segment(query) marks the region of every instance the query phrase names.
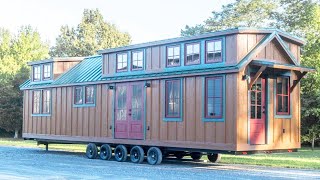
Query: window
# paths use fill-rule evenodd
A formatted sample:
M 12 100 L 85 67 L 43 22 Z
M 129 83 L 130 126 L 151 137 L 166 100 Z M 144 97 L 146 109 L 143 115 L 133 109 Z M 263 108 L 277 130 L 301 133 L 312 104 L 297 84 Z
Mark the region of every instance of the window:
M 205 118 L 222 118 L 223 108 L 223 78 L 222 76 L 219 76 L 215 77 L 209 77 L 205 79 Z
M 42 109 L 42 113 L 45 114 L 49 114 L 50 112 L 50 107 L 51 97 L 50 92 L 52 91 L 48 90 L 43 90 L 43 98 Z
M 45 115 L 50 114 L 51 100 L 51 90 L 45 89 L 47 90 L 34 90 L 33 93 L 33 107 L 32 114 L 37 115 Z
M 289 115 L 290 113 L 290 78 L 288 77 L 278 77 L 276 80 L 276 114 L 279 115 Z
M 51 64 L 44 64 L 43 67 L 43 80 L 51 79 Z
M 75 87 L 74 94 L 74 104 L 82 104 L 83 102 L 82 87 Z
M 180 64 L 180 46 L 170 46 L 172 47 L 167 47 L 167 67 L 179 66 Z
M 143 68 L 143 51 L 135 51 L 137 52 L 132 52 L 132 70 L 142 70 Z
M 38 66 L 33 66 L 33 81 L 40 81 L 40 74 L 41 76 L 40 69 L 40 65 L 36 65 Z
M 186 65 L 195 64 L 199 64 L 200 62 L 200 44 L 198 43 L 194 43 L 192 44 L 187 44 L 186 47 Z
M 86 86 L 85 89 L 85 103 L 88 104 L 93 104 L 94 102 L 94 87 L 92 86 Z
M 35 91 L 33 91 L 33 114 L 40 114 L 40 103 L 41 91 L 39 90 Z
M 180 117 L 181 101 L 181 87 L 180 80 L 168 80 L 166 81 L 165 82 L 165 117 L 168 118 L 178 118 Z
M 206 63 L 222 62 L 222 41 L 220 40 L 214 40 L 212 41 L 207 41 L 206 44 Z
M 89 86 L 78 86 L 74 87 L 74 103 L 75 107 L 91 106 L 95 106 L 95 86 L 91 85 Z
M 126 61 L 128 61 L 127 57 L 127 53 L 123 53 L 121 54 L 117 54 L 117 72 L 126 71 L 127 71 L 128 62 Z

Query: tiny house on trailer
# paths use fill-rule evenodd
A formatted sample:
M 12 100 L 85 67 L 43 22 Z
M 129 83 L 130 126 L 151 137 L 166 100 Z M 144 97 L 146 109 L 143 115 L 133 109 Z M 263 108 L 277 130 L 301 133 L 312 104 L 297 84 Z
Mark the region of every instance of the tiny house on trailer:
M 149 164 L 160 164 L 163 156 L 174 155 L 179 159 L 188 154 L 195 160 L 199 159 L 204 152 L 210 161 L 217 162 L 221 153 L 242 154 L 261 152 L 294 151 L 300 148 L 300 80 L 313 69 L 300 66 L 300 48 L 304 43 L 301 39 L 276 29 L 260 29 L 236 28 L 196 36 L 176 38 L 98 51 L 99 55 L 87 57 L 80 61 L 73 58 L 64 59 L 63 65 L 58 65 L 63 61 L 55 59 L 38 61 L 30 63 L 32 71 L 30 80 L 21 85 L 24 95 L 23 138 L 33 139 L 43 144 L 56 143 L 88 143 L 86 154 L 90 158 L 110 159 L 113 153 L 117 161 L 125 161 L 129 153 L 132 162 L 141 163 L 146 155 Z

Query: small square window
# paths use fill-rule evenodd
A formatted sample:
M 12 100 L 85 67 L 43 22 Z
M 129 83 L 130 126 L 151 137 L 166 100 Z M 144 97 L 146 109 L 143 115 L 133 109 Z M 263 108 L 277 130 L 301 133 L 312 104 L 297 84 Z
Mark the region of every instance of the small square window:
M 180 47 L 179 45 L 177 46 L 173 46 L 167 47 L 167 67 L 172 67 L 181 65 L 180 64 Z
M 220 38 L 219 40 L 215 40 L 209 41 L 206 42 L 206 63 L 209 63 L 222 62 L 222 41 Z
M 40 69 L 40 65 L 36 65 L 38 66 L 33 66 L 33 81 L 40 81 L 40 74 L 41 76 Z
M 43 67 L 43 79 L 46 80 L 51 79 L 51 64 L 44 64 Z
M 117 54 L 117 72 L 127 71 L 128 64 L 128 60 L 127 53 L 120 53 L 122 54 Z
M 197 64 L 201 63 L 200 62 L 200 44 L 198 43 L 194 43 L 192 44 L 187 44 L 186 47 L 186 56 L 185 61 L 186 65 Z
M 142 70 L 143 68 L 143 51 L 134 51 L 136 52 L 132 52 L 132 70 Z

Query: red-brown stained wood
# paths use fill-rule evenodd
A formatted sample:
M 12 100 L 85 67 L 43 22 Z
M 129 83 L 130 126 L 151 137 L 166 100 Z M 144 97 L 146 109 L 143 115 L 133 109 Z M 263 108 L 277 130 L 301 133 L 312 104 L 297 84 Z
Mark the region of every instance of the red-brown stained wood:
M 62 106 L 62 100 L 61 102 L 62 94 L 61 96 L 62 92 L 61 93 L 62 89 L 61 88 L 57 88 L 57 97 L 56 95 L 57 101 L 57 107 L 56 105 L 57 110 L 56 113 L 57 111 L 56 118 L 56 125 L 55 123 L 56 129 L 56 133 L 57 135 L 61 134 L 62 124 L 61 126 L 62 122 L 62 108 L 61 110 Z
M 152 70 L 156 70 L 160 68 L 160 47 L 158 46 L 154 47 L 152 47 Z
M 152 48 L 147 48 L 146 51 L 146 71 L 148 71 L 152 70 Z
M 144 127 L 147 129 L 146 134 L 146 140 L 150 140 L 151 139 L 152 129 L 149 127 L 152 127 L 152 111 L 148 111 L 147 109 L 146 114 L 146 126 L 148 127 Z M 150 97 L 152 97 L 152 88 L 146 88 L 146 106 L 147 108 L 152 110 L 152 101 Z
M 186 88 L 184 92 L 186 98 L 184 99 L 185 103 L 184 103 L 186 107 L 186 111 L 184 113 L 184 119 L 186 122 L 186 130 L 187 128 L 186 139 L 188 141 L 195 141 L 196 139 L 196 135 L 195 124 L 196 126 L 195 119 L 195 96 L 196 98 L 195 91 L 195 78 L 191 77 L 193 78 L 186 78 L 184 82 L 185 82 L 185 86 Z
M 51 92 L 52 94 L 52 107 L 51 122 L 50 127 L 51 131 L 50 131 L 51 133 L 49 134 L 56 134 L 56 126 L 57 118 L 56 120 L 57 115 L 56 114 L 58 113 L 57 108 L 58 107 L 57 102 L 57 88 L 53 88 Z
M 66 87 L 62 87 L 61 90 L 61 98 L 62 96 L 61 103 L 61 133 L 62 135 L 66 135 L 66 129 L 67 119 L 66 115 L 67 111 L 67 103 L 66 99 L 67 99 L 66 89 L 67 91 Z
M 108 109 L 108 102 L 112 102 L 111 99 L 110 97 L 109 99 L 109 91 L 108 91 L 106 86 L 104 85 L 102 85 L 102 88 L 101 93 L 102 91 L 101 100 L 102 98 L 101 107 L 101 124 L 102 122 L 101 131 L 101 135 L 102 137 L 106 137 L 107 136 L 111 137 L 111 133 L 110 136 L 108 134 L 109 130 L 108 125 L 108 115 L 112 113 L 109 113 L 109 111 L 113 109 L 112 108 Z
M 237 62 L 237 35 L 231 35 L 226 37 L 226 64 L 236 64 Z
M 151 133 L 152 131 L 151 139 L 154 140 L 159 140 L 160 136 L 160 121 L 162 121 L 162 119 L 160 119 L 160 107 L 164 100 L 165 99 L 161 99 L 160 101 L 160 81 L 158 80 L 153 80 L 151 84 L 151 91 L 152 96 L 150 97 L 152 100 L 152 106 L 151 104 L 152 110 L 152 120 Z
M 68 87 L 67 90 L 66 95 L 67 93 L 66 97 L 66 101 L 67 105 L 66 110 L 66 135 L 67 135 L 71 136 L 72 134 L 72 106 L 73 104 L 72 99 L 73 95 L 72 91 L 73 91 L 72 87 Z
M 165 111 L 164 108 L 163 103 L 165 103 L 165 92 L 163 92 L 165 88 L 165 81 L 163 80 L 161 80 L 159 86 L 159 90 L 160 90 L 158 95 L 156 94 L 153 95 L 155 96 L 159 96 L 162 101 L 162 103 L 161 104 L 159 103 L 159 105 L 157 109 L 159 109 L 158 111 L 160 115 L 160 120 L 158 117 L 158 121 L 160 121 L 160 125 L 161 126 L 155 127 L 160 129 L 160 140 L 164 141 L 167 140 L 168 140 L 168 123 L 165 121 L 163 119 L 165 115 L 165 113 L 161 113 Z M 158 100 L 158 102 L 161 102 L 161 101 Z
M 235 112 L 237 107 L 235 102 L 237 99 L 236 93 L 234 93 L 234 89 L 236 89 L 237 81 L 237 75 L 235 74 L 229 74 L 231 75 L 226 75 L 226 83 L 227 81 L 226 88 L 226 106 L 227 108 L 225 109 L 226 113 L 225 116 L 226 114 L 225 120 L 226 126 L 224 130 L 226 138 L 225 137 L 226 143 L 235 143 L 234 141 L 236 128 L 235 127 L 235 120 L 237 117 Z
M 205 131 L 204 122 L 202 121 L 203 105 L 202 98 L 202 94 L 204 91 L 204 89 L 202 87 L 202 77 L 196 77 L 195 80 L 196 81 L 195 88 L 195 113 L 196 111 L 195 118 L 195 125 L 196 137 L 195 141 L 198 142 L 204 142 L 204 137 Z
M 101 137 L 101 130 L 102 122 L 101 115 L 102 111 L 101 109 L 102 105 L 101 88 L 102 86 L 101 85 L 97 85 L 96 92 L 96 108 L 94 108 L 95 112 L 94 111 L 95 115 L 95 125 L 94 136 L 97 137 Z
M 107 106 L 106 108 L 108 112 L 107 113 L 107 118 L 108 116 L 106 127 L 107 133 L 107 137 L 113 137 L 113 114 L 115 106 L 114 101 L 115 103 L 115 97 L 114 99 L 115 93 L 115 91 L 113 90 L 107 90 L 108 92 L 108 96 L 106 100 L 107 100 Z

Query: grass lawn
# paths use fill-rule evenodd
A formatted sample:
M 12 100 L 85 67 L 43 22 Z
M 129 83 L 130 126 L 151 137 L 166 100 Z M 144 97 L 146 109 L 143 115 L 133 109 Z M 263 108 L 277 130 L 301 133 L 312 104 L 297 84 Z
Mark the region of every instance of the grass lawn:
M 227 155 L 223 154 L 222 157 L 221 163 L 230 164 L 239 164 L 258 165 L 278 167 L 298 168 L 313 169 L 320 169 L 320 148 L 317 148 L 313 151 L 311 151 L 311 148 L 301 148 L 298 152 L 286 153 L 264 154 L 244 155 Z M 28 140 L 26 141 L 19 139 L 18 140 L 7 138 L 0 138 L 0 145 L 7 146 L 29 147 L 33 148 L 36 147 L 45 148 L 44 145 L 37 146 L 36 141 L 32 141 Z M 51 149 L 58 150 L 74 152 L 85 152 L 86 146 L 87 145 L 75 144 L 64 145 L 60 144 L 49 144 L 49 150 Z M 202 160 L 207 160 L 206 156 L 203 156 Z

